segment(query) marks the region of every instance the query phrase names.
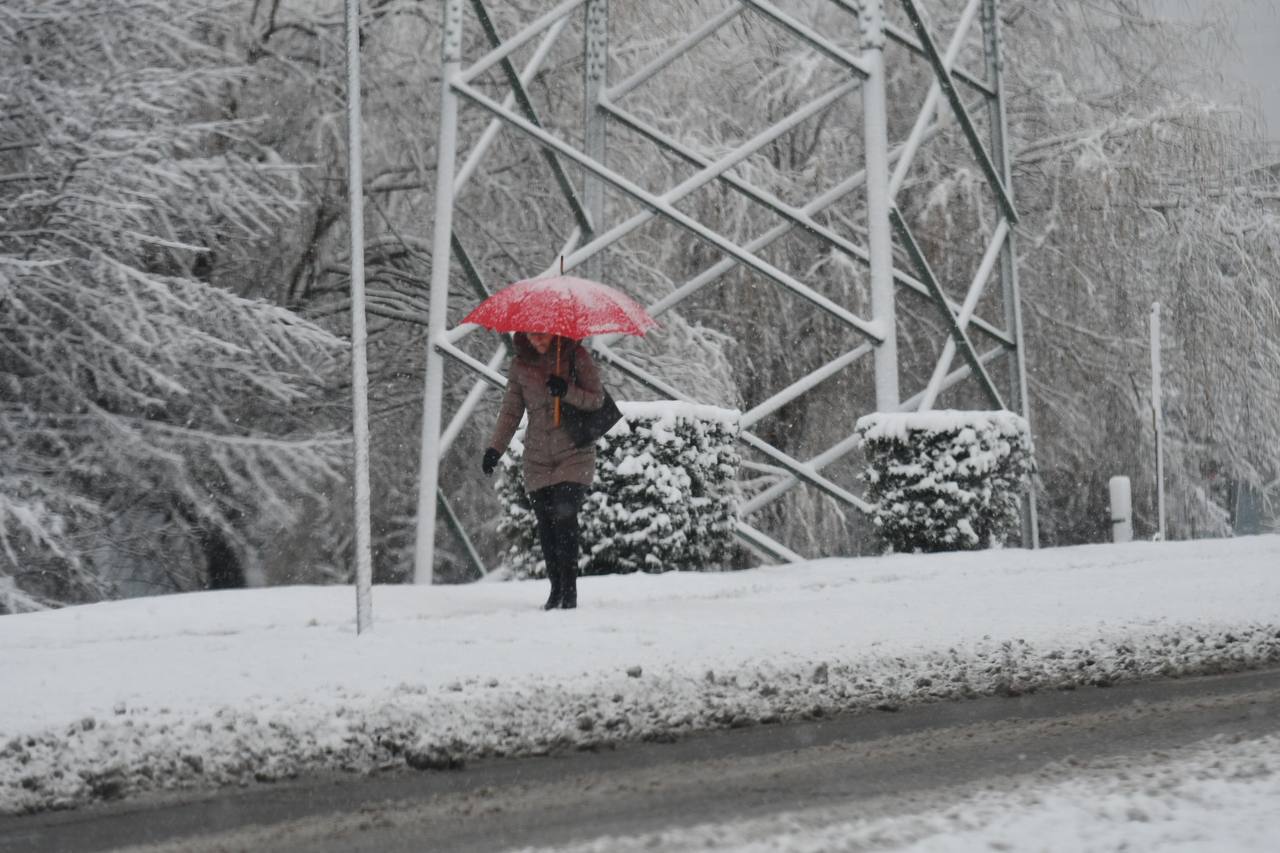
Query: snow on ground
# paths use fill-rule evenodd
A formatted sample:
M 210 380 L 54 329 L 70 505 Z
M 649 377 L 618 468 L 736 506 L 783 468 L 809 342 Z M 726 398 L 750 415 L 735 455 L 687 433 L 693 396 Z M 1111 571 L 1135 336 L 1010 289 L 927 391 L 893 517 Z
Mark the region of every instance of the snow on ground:
M 624 739 L 661 739 L 708 727 L 747 725 L 920 702 L 1257 666 L 1280 661 L 1280 536 L 1225 540 L 824 560 L 734 573 L 642 575 L 583 579 L 577 611 L 543 612 L 544 582 L 488 583 L 451 587 L 380 586 L 374 590 L 374 632 L 355 636 L 353 590 L 336 586 L 212 592 L 93 605 L 0 618 L 0 813 L 66 807 L 149 789 L 266 782 L 324 768 L 364 772 L 392 766 L 443 767 L 477 757 L 534 754 Z
M 972 851 L 1037 851 L 1041 853 L 1088 853 L 1092 851 L 1231 851 L 1235 853 L 1273 853 L 1280 824 L 1280 736 L 1233 743 L 1208 743 L 1170 755 L 1101 760 L 1083 766 L 1049 767 L 1032 776 L 1011 777 L 1000 789 L 954 796 L 942 793 L 898 815 L 867 817 L 867 803 L 790 812 L 750 821 L 697 826 L 627 837 L 609 836 L 553 849 L 559 853 L 633 853 L 731 850 L 735 853 L 840 853 L 890 849 L 907 853 L 968 853 Z M 535 853 L 543 848 L 524 848 L 522 853 Z

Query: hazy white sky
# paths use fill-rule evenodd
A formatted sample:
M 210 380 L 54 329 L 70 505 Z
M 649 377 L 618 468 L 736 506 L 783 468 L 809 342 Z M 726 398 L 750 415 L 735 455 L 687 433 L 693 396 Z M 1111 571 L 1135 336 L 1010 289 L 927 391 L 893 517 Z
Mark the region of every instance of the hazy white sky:
M 1211 7 L 1221 7 L 1232 11 L 1236 17 L 1235 38 L 1238 49 L 1235 53 L 1235 61 L 1222 69 L 1224 76 L 1239 81 L 1252 88 L 1259 103 L 1271 138 L 1280 140 L 1280 0 L 1155 0 L 1156 7 L 1163 14 L 1180 19 L 1198 19 Z M 1245 93 L 1237 86 L 1224 84 L 1222 91 L 1210 93 L 1230 103 L 1239 102 Z

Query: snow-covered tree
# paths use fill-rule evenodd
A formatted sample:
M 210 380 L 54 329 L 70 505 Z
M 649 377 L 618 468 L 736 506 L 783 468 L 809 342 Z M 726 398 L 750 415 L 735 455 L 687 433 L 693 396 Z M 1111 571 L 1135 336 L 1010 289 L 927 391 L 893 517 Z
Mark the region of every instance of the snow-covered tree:
M 245 276 L 247 262 L 301 206 L 296 170 L 257 140 L 258 122 L 227 115 L 251 72 L 234 60 L 237 3 L 185 0 L 125 2 L 13 0 L 0 7 L 0 232 L 0 572 L 14 579 L 3 609 L 100 599 L 131 587 L 158 591 L 241 584 L 254 565 L 252 547 L 299 520 L 299 511 L 339 478 L 346 441 L 325 427 L 340 419 L 320 407 L 342 354 L 342 341 L 281 307 L 237 295 L 218 284 L 231 271 Z
M 1041 473 L 1041 518 L 1045 542 L 1085 541 L 1107 536 L 1106 479 L 1118 472 L 1134 476 L 1140 523 L 1153 517 L 1149 470 L 1132 462 L 1151 459 L 1144 318 L 1152 300 L 1165 304 L 1170 476 L 1175 536 L 1220 526 L 1214 482 L 1274 482 L 1275 402 L 1272 307 L 1273 172 L 1256 169 L 1255 131 L 1242 115 L 1189 95 L 1191 78 L 1215 72 L 1214 29 L 1160 20 L 1149 0 L 1003 0 L 1015 198 L 1022 216 L 1019 247 L 1034 431 Z M 369 4 L 364 26 L 371 291 L 377 536 L 383 578 L 407 565 L 412 529 L 429 252 L 438 80 L 438 4 Z M 286 0 L 252 6 L 254 67 L 276 77 L 255 103 L 271 107 L 271 141 L 292 160 L 311 163 L 308 200 L 280 254 L 282 299 L 337 330 L 346 327 L 345 237 L 342 210 L 340 3 Z M 822 313 L 739 266 L 663 321 L 664 332 L 624 349 L 656 373 L 721 405 L 748 408 L 859 341 Z M 844 70 L 749 9 L 620 103 L 678 141 L 711 156 L 722 154 L 811 98 L 849 80 Z M 504 130 L 458 200 L 455 231 L 490 289 L 546 267 L 575 224 L 538 147 L 516 131 Z M 983 249 L 973 235 L 991 225 L 991 201 L 958 127 L 946 124 L 920 152 L 898 199 L 950 294 L 968 282 Z M 796 204 L 861 167 L 861 113 L 854 92 L 739 164 L 733 173 Z M 848 422 L 874 407 L 866 359 L 755 425 L 760 435 L 801 459 L 843 437 Z M 604 257 L 606 277 L 644 299 L 658 297 L 719 261 L 718 251 L 658 218 Z M 868 541 L 865 522 L 814 489 L 800 488 L 748 520 L 806 553 L 852 553 Z M 612 80 L 640 67 L 723 6 L 708 0 L 677 4 L 612 4 Z M 862 264 L 797 230 L 761 252 L 767 260 L 864 315 L 868 312 L 867 276 Z M 581 39 L 576 33 L 562 37 L 529 88 L 541 122 L 567 140 L 581 139 Z M 492 496 L 475 475 L 475 461 L 494 414 L 492 393 L 445 461 L 442 483 L 473 530 L 493 514 Z M 609 138 L 609 162 L 642 186 L 664 190 L 697 168 L 614 123 Z M 946 331 L 933 309 L 900 289 L 903 389 L 923 388 Z M 778 223 L 773 214 L 719 182 L 681 202 L 720 232 L 746 241 Z M 925 64 L 894 47 L 889 70 L 891 139 L 905 138 L 932 74 Z M 778 4 L 850 51 L 858 50 L 858 34 L 846 12 L 826 0 L 791 0 Z M 818 221 L 861 243 L 866 204 L 858 192 L 817 215 Z M 501 37 L 555 5 L 549 0 L 485 4 Z M 480 137 L 490 116 L 465 104 L 459 115 L 462 156 Z M 922 4 L 937 35 L 948 33 L 964 4 L 934 0 Z M 786 474 L 747 453 L 745 489 L 762 489 Z M 479 297 L 456 264 L 451 322 Z M 615 224 L 642 208 L 610 191 L 605 220 Z M 955 409 L 989 405 L 962 385 L 939 402 Z M 852 488 L 861 461 L 851 455 L 825 472 Z M 450 366 L 448 411 L 462 398 L 472 377 Z M 467 56 L 477 56 L 489 42 L 468 11 Z M 980 73 L 985 64 L 976 34 L 962 51 L 961 64 Z M 497 339 L 482 332 L 462 342 L 475 356 L 486 359 Z M 500 97 L 508 87 L 496 68 L 477 83 Z M 654 393 L 613 376 L 626 398 L 641 399 Z M 975 97 L 970 107 L 983 135 L 987 118 Z M 890 3 L 892 20 L 906 27 L 898 4 Z
M 1050 543 L 1107 537 L 1106 482 L 1115 473 L 1135 477 L 1138 518 L 1154 530 L 1154 464 L 1147 320 L 1153 301 L 1162 305 L 1171 536 L 1229 533 L 1229 481 L 1264 488 L 1280 471 L 1280 220 L 1276 209 L 1277 171 L 1247 105 L 1214 103 L 1199 94 L 1198 78 L 1214 76 L 1228 46 L 1219 28 L 1224 7 L 1207 4 L 1204 19 L 1190 24 L 1161 20 L 1146 1 L 1008 3 L 1012 76 L 1017 88 L 1011 118 L 1016 154 L 1015 184 L 1024 215 L 1021 264 L 1038 459 L 1047 491 L 1044 531 Z

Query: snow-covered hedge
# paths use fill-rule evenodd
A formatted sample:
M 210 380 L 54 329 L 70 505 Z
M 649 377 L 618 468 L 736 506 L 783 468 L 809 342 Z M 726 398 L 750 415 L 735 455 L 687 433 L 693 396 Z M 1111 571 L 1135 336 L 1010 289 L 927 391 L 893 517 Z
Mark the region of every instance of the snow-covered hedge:
M 1020 527 L 1020 500 L 1032 471 L 1031 442 L 1026 420 L 1008 411 L 935 411 L 920 413 L 876 413 L 860 418 L 856 425 L 868 463 L 862 477 L 868 485 L 868 498 L 875 506 L 873 521 L 882 542 L 896 552 L 975 550 L 1001 546 Z
M 728 563 L 736 515 L 736 477 L 740 458 L 736 448 L 738 412 L 715 407 L 664 401 L 660 402 L 619 402 L 625 420 L 598 442 L 595 479 L 580 515 L 583 548 L 579 566 L 583 575 L 619 572 L 717 569 Z M 504 475 L 497 484 L 505 508 L 498 528 L 509 543 L 505 564 L 518 577 L 545 576 L 545 565 L 537 538 L 532 510 L 522 484 L 521 467 L 523 447 L 521 430 L 504 457 Z

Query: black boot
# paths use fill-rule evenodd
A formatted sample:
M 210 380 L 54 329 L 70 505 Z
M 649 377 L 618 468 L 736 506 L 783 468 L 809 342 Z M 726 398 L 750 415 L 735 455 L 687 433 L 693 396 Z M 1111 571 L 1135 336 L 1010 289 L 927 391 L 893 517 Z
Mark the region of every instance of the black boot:
M 543 610 L 553 610 L 561 607 L 563 598 L 563 576 L 558 545 L 553 536 L 546 541 L 544 550 L 546 573 L 550 583 L 550 594 L 544 606 Z
M 550 594 L 544 606 L 543 610 L 550 610 L 562 607 L 562 584 L 561 573 L 558 566 L 554 566 L 548 561 L 547 573 L 550 581 Z
M 551 585 L 551 592 L 544 609 L 564 608 L 569 610 L 577 606 L 576 580 L 579 551 L 579 528 L 577 514 L 583 501 L 584 487 L 578 484 L 565 482 L 544 488 L 529 494 L 537 521 L 539 536 Z
M 578 562 L 580 550 L 579 539 L 579 526 L 575 515 L 563 523 L 560 532 L 559 550 L 561 585 L 561 606 L 565 609 L 574 609 L 577 605 L 577 588 Z
M 561 605 L 562 587 L 559 554 L 559 545 L 556 534 L 555 523 L 551 510 L 550 490 L 544 489 L 531 493 L 530 497 L 537 524 L 537 531 L 544 558 L 546 573 L 550 583 L 550 594 L 544 606 L 544 610 L 558 609 Z
M 576 561 L 566 565 L 562 570 L 562 580 L 561 585 L 562 593 L 560 606 L 564 609 L 575 609 L 577 605 L 577 591 L 576 587 L 577 573 Z

